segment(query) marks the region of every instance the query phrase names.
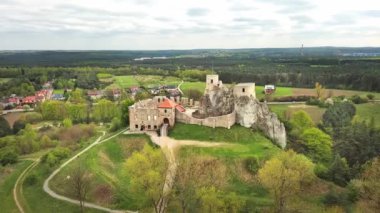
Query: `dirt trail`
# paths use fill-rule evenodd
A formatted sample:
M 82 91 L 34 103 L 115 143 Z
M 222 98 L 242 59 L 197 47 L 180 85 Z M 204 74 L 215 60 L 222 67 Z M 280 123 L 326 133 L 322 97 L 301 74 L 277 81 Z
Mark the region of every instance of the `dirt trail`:
M 220 142 L 205 142 L 193 140 L 177 140 L 166 136 L 162 137 L 159 137 L 156 132 L 146 132 L 147 135 L 149 135 L 153 143 L 154 143 L 161 147 L 167 159 L 169 164 L 164 187 L 163 192 L 164 195 L 168 195 L 170 192 L 173 186 L 177 170 L 178 164 L 176 157 L 177 152 L 181 146 L 186 146 L 207 147 L 230 146 L 231 144 Z

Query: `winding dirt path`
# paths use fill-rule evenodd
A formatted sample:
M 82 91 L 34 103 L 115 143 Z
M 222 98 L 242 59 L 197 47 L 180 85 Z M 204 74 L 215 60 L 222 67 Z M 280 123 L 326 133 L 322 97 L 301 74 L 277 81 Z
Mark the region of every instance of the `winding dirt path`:
M 101 136 L 93 143 L 77 154 L 75 155 L 64 163 L 49 176 L 45 181 L 43 186 L 43 190 L 51 196 L 51 197 L 78 205 L 80 205 L 80 201 L 78 200 L 69 198 L 58 194 L 49 188 L 49 182 L 66 166 L 71 162 L 81 155 L 89 150 L 93 147 L 97 145 L 105 142 L 125 132 L 125 130 L 123 130 L 103 140 L 100 139 L 105 135 L 105 131 L 103 131 L 103 135 Z M 108 212 L 116 213 L 127 212 L 132 212 L 134 211 L 122 210 L 117 210 L 111 209 L 92 203 L 88 202 L 84 202 L 84 206 L 88 208 L 92 208 L 103 211 Z
M 177 152 L 180 148 L 182 146 L 211 147 L 230 146 L 232 145 L 227 143 L 221 142 L 205 142 L 193 140 L 178 140 L 165 136 L 159 137 L 156 132 L 146 132 L 147 135 L 149 135 L 153 143 L 157 144 L 163 151 L 167 159 L 169 164 L 167 172 L 166 177 L 163 193 L 164 197 L 169 194 L 173 186 L 177 170 L 178 164 L 176 157 Z M 164 199 L 162 202 L 166 202 Z M 168 204 L 164 204 L 165 206 Z
M 25 169 L 20 175 L 16 181 L 14 186 L 13 189 L 13 198 L 15 202 L 18 209 L 21 213 L 25 213 L 24 209 L 21 204 L 20 198 L 18 196 L 18 192 L 19 190 L 21 196 L 22 194 L 22 184 L 25 178 L 27 173 L 35 167 L 39 163 L 39 159 L 26 159 L 29 160 L 35 161 Z

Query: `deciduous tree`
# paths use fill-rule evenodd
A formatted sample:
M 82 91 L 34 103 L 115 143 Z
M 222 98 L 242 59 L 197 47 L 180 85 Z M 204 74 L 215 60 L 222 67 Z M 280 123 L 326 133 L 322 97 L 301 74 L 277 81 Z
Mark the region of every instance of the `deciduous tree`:
M 314 166 L 312 162 L 303 155 L 297 154 L 294 151 L 290 150 L 289 151 L 281 153 L 266 162 L 263 167 L 259 171 L 258 176 L 260 181 L 271 193 L 275 200 L 275 212 L 285 212 L 287 203 L 291 197 L 296 196 L 300 192 L 301 188 L 305 186 L 306 183 L 310 183 L 315 177 L 313 172 Z

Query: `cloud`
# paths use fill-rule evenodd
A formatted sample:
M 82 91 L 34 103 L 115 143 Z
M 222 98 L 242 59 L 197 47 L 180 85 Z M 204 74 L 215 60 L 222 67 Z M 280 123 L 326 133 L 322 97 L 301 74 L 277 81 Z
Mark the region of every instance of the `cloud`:
M 200 16 L 204 16 L 208 14 L 209 12 L 209 10 L 205 8 L 191 8 L 187 11 L 187 15 L 190 16 L 196 16 L 194 17 Z
M 322 0 L 318 1 L 306 0 L 214 0 L 203 1 L 197 0 L 190 1 L 166 0 L 111 0 L 107 1 L 95 0 L 0 0 L 0 48 L 22 48 L 49 49 L 54 48 L 95 49 L 99 48 L 110 49 L 195 48 L 193 47 L 212 48 L 223 47 L 227 48 L 244 47 L 298 46 L 301 40 L 306 44 L 333 45 L 335 41 L 339 46 L 349 41 L 348 45 L 357 44 L 380 45 L 378 22 L 380 15 L 376 1 L 370 0 L 362 0 L 358 3 L 353 0 L 346 0 L 343 7 L 341 1 Z

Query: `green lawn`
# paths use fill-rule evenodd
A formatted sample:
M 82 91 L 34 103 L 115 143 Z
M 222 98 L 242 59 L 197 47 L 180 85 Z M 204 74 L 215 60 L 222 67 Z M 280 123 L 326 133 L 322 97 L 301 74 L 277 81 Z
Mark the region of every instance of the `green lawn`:
M 0 200 L 1 212 L 11 213 L 16 212 L 14 213 L 19 212 L 13 198 L 13 188 L 17 179 L 19 175 L 33 162 L 28 160 L 29 161 L 20 161 L 17 163 L 13 165 L 8 166 L 0 168 Z
M 367 103 L 365 104 L 361 104 L 355 105 L 356 107 L 356 115 L 358 115 L 360 119 L 363 119 L 368 121 L 373 117 L 375 121 L 376 126 L 379 127 L 380 127 L 380 103 Z
M 184 82 L 181 86 L 181 90 L 184 91 L 191 89 L 197 90 L 203 93 L 205 89 L 206 85 L 205 82 Z
M 287 87 L 276 87 L 276 91 L 271 95 L 271 97 L 275 97 L 292 96 L 293 94 L 293 88 Z M 264 91 L 264 86 L 256 86 L 256 97 L 259 99 L 264 97 L 265 95 L 263 91 Z
M 63 169 L 51 182 L 51 187 L 59 193 L 71 197 L 70 189 L 67 178 L 77 166 L 80 163 L 89 171 L 92 177 L 92 189 L 89 193 L 88 200 L 95 203 L 114 209 L 137 210 L 150 209 L 143 194 L 137 194 L 130 191 L 128 185 L 128 176 L 123 168 L 126 159 L 135 151 L 141 150 L 146 143 L 150 143 L 150 139 L 145 135 L 121 135 L 113 139 L 93 148 L 81 156 L 80 159 L 76 160 Z M 98 191 L 100 187 L 108 188 L 112 192 L 112 196 L 108 199 L 104 200 Z
M 114 84 L 120 88 L 128 88 L 134 86 L 139 86 L 139 84 L 134 77 L 135 76 L 114 76 Z
M 64 89 L 54 89 L 53 94 L 63 94 L 64 93 Z

